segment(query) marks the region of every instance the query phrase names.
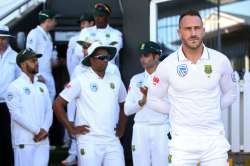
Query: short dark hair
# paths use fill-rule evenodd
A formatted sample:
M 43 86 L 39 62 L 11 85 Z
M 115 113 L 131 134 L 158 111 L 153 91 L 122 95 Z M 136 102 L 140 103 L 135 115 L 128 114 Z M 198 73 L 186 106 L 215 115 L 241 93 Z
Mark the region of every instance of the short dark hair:
M 198 10 L 188 10 L 184 12 L 180 15 L 179 22 L 179 26 L 180 28 L 180 23 L 183 18 L 183 17 L 188 16 L 196 16 L 200 18 L 202 20 L 201 16 L 200 15 Z

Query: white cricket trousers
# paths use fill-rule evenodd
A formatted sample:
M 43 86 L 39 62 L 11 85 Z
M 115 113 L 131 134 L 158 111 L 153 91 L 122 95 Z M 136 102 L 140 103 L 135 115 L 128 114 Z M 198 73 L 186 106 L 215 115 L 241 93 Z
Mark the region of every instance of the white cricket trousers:
M 15 166 L 48 166 L 49 160 L 49 145 L 45 144 L 38 144 L 34 145 L 30 144 L 28 145 L 18 145 L 14 146 L 14 160 Z
M 125 166 L 125 164 L 123 148 L 121 145 L 119 140 L 118 140 L 108 144 L 96 144 L 93 142 L 86 142 L 86 144 L 78 143 L 78 166 Z
M 149 124 L 135 123 L 133 127 L 132 146 L 131 145 L 133 160 L 133 165 L 136 166 L 168 166 L 168 144 L 169 140 L 168 137 L 169 129 L 169 125 L 167 124 L 159 124 L 155 125 Z
M 210 136 L 194 136 L 172 135 L 172 139 L 169 144 L 169 166 L 196 166 L 198 162 L 199 164 L 200 162 L 200 166 L 228 166 L 228 155 L 227 151 L 229 150 L 230 146 L 227 140 L 224 135 Z

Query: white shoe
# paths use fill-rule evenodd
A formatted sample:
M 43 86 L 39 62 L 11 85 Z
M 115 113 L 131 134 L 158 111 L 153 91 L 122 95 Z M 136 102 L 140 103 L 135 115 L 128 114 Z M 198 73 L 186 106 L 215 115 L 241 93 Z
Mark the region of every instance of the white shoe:
M 75 155 L 70 154 L 66 159 L 61 162 L 61 164 L 65 165 L 66 166 L 71 166 L 77 164 L 77 159 Z

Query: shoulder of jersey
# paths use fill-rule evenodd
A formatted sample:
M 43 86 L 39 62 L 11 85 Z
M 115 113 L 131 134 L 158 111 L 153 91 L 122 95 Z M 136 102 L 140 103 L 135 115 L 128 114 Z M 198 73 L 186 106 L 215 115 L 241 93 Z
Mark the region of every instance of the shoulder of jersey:
M 143 78 L 144 72 L 136 74 L 133 76 L 132 75 L 131 82 L 132 82 L 137 80 L 141 78 L 142 76 Z
M 209 56 L 213 59 L 219 60 L 220 59 L 228 59 L 226 55 L 216 50 L 209 48 L 207 48 L 207 50 L 209 54 Z
M 119 30 L 114 28 L 110 26 L 109 27 L 112 31 L 112 33 L 116 33 L 118 35 L 122 35 L 122 34 Z

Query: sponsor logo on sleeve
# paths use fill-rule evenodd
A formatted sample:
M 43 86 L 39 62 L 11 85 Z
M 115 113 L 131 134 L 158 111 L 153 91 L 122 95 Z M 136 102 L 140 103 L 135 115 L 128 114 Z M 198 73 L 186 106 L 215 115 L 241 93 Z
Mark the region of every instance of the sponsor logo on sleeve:
M 237 82 L 237 80 L 236 73 L 234 72 L 232 72 L 231 75 L 232 82 Z

